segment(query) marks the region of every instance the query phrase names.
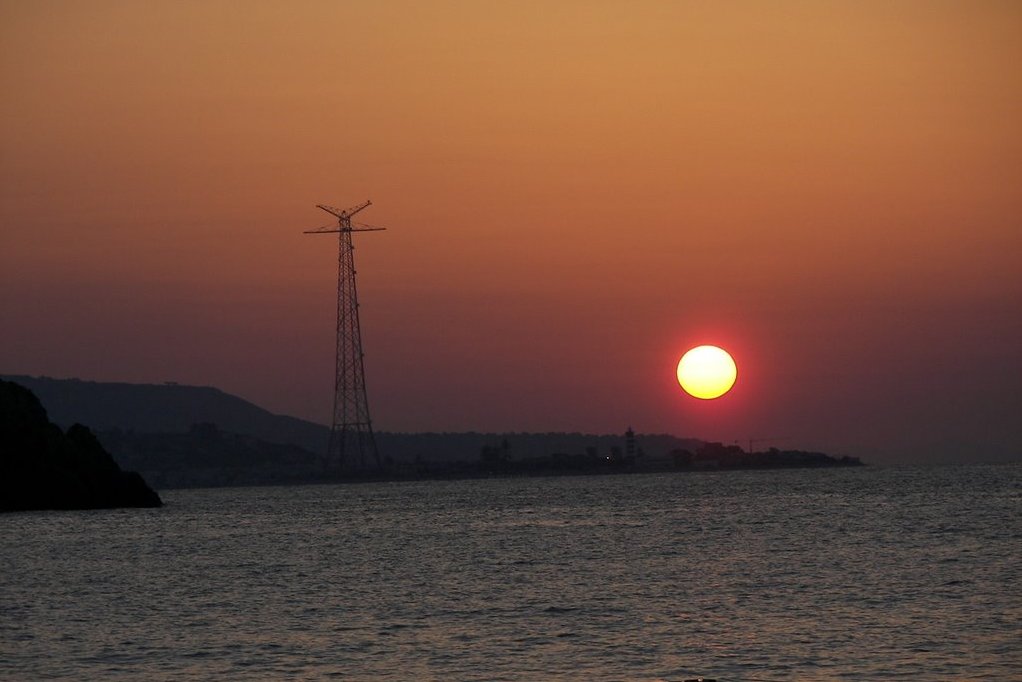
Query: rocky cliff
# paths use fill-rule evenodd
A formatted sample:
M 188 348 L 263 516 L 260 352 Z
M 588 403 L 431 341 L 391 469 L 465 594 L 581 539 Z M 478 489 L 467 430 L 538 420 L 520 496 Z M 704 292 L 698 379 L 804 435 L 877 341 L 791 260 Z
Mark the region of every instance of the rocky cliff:
M 136 472 L 123 472 L 88 428 L 79 424 L 72 425 L 65 432 L 49 421 L 46 411 L 32 392 L 17 383 L 0 380 L 0 511 L 55 509 L 86 509 L 128 507 L 160 507 L 162 503 L 159 497 Z

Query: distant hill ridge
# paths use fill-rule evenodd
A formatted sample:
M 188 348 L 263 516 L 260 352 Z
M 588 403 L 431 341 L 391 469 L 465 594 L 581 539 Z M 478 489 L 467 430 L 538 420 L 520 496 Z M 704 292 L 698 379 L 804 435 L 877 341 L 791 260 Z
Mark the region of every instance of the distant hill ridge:
M 211 423 L 226 432 L 253 436 L 269 443 L 291 444 L 316 454 L 324 452 L 329 435 L 329 427 L 293 417 L 274 414 L 243 399 L 215 388 L 174 384 L 141 384 L 102 382 L 17 375 L 0 375 L 4 379 L 17 382 L 35 393 L 48 412 L 52 421 L 65 427 L 77 422 L 90 426 L 103 439 L 103 433 L 118 430 L 145 433 L 187 433 L 196 424 Z M 594 446 L 604 455 L 613 447 L 623 445 L 623 436 L 573 433 L 399 433 L 377 432 L 377 441 L 382 454 L 397 460 L 477 460 L 483 445 L 497 446 L 504 438 L 508 439 L 511 457 L 535 457 L 560 452 L 577 455 Z M 676 448 L 696 449 L 702 441 L 663 434 L 639 436 L 638 445 L 651 455 L 664 455 Z M 618 425 L 622 432 L 627 425 Z
M 288 443 L 316 452 L 324 449 L 329 433 L 329 427 L 296 418 L 274 414 L 249 402 L 215 388 L 172 384 L 141 384 L 100 382 L 42 377 L 3 375 L 3 379 L 16 382 L 33 391 L 45 407 L 52 421 L 65 427 L 76 422 L 87 425 L 95 431 L 130 430 L 146 433 L 185 433 L 196 423 L 214 423 L 223 430 L 251 435 L 269 442 Z

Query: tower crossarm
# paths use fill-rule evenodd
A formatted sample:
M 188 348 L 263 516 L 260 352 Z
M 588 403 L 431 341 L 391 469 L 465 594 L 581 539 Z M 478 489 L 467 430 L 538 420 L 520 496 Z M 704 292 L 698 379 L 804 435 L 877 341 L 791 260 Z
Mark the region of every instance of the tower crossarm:
M 388 229 L 381 227 L 363 226 L 349 227 L 341 227 L 334 225 L 330 225 L 303 231 L 304 234 L 321 234 L 326 233 L 355 232 L 382 231 Z
M 342 220 L 349 219 L 372 204 L 372 202 L 368 200 L 357 206 L 346 209 L 340 209 L 326 205 L 317 204 L 316 207 L 329 213 Z
M 317 207 L 337 217 L 338 221 L 336 225 L 325 226 L 303 231 L 307 234 L 324 233 L 355 232 L 376 231 L 381 231 L 386 229 L 358 223 L 352 223 L 351 217 L 363 210 L 371 205 L 371 201 L 367 201 L 359 205 L 346 209 L 340 209 L 326 205 L 317 204 Z

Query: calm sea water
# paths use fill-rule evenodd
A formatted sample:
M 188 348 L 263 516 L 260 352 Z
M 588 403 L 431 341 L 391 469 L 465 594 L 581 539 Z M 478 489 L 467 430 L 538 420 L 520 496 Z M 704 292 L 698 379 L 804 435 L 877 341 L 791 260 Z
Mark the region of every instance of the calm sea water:
M 168 491 L 160 510 L 25 513 L 0 516 L 0 679 L 66 679 L 623 680 L 675 680 L 698 676 L 723 680 L 937 679 L 1022 679 L 1022 465 L 934 468 L 773 471 Z

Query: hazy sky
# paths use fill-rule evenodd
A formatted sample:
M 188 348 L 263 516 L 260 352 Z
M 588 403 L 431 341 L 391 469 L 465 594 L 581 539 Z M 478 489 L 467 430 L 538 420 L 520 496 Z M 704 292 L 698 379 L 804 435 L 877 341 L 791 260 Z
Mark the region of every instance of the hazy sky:
M 0 371 L 110 381 L 191 383 L 217 386 L 278 412 L 328 423 L 332 398 L 336 239 L 301 232 L 331 222 L 314 204 L 375 203 L 358 217 L 389 230 L 356 236 L 369 400 L 377 429 L 404 431 L 640 431 L 818 449 L 876 460 L 1022 457 L 1022 4 L 1015 2 L 145 2 L 0 1 Z M 673 374 L 685 349 L 708 341 L 731 350 L 739 365 L 738 384 L 726 398 L 704 403 L 683 395 Z

